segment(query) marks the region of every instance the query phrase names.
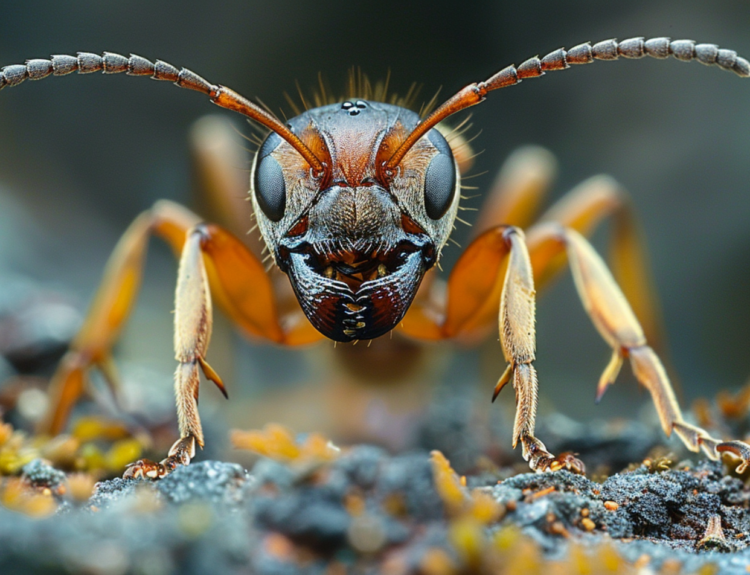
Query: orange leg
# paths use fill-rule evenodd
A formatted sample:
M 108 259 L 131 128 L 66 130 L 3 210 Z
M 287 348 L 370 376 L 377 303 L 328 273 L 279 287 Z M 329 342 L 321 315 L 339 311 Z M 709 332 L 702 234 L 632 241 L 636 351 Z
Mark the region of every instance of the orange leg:
M 542 203 L 550 189 L 557 171 L 557 162 L 553 154 L 544 148 L 536 146 L 525 146 L 514 151 L 504 162 L 495 179 L 483 204 L 477 220 L 471 229 L 475 237 L 495 226 L 502 225 L 512 225 L 525 229 L 536 220 Z
M 317 341 L 321 337 L 304 318 L 301 309 L 285 314 L 277 314 L 273 287 L 261 264 L 238 239 L 217 226 L 199 223 L 198 217 L 176 203 L 162 201 L 138 217 L 123 235 L 108 263 L 104 277 L 84 324 L 53 378 L 51 385 L 52 409 L 43 423 L 43 432 L 56 433 L 62 429 L 72 407 L 84 390 L 88 368 L 99 367 L 107 375 L 111 364 L 110 351 L 133 306 L 138 291 L 148 238 L 153 233 L 163 238 L 180 257 L 175 308 L 175 355 L 179 363 L 174 377 L 178 416 L 181 437 L 170 450 L 169 457 L 159 464 L 144 461 L 129 470 L 130 475 L 162 476 L 179 464 L 187 464 L 193 456 L 196 444 L 203 446 L 203 435 L 197 409 L 199 369 L 224 392 L 223 382 L 205 360 L 211 333 L 212 317 L 212 295 L 231 320 L 250 335 L 286 345 L 296 345 Z
M 475 329 L 477 317 L 482 318 L 490 300 L 499 301 L 499 329 L 502 348 L 508 366 L 496 386 L 495 395 L 511 380 L 515 389 L 517 405 L 513 436 L 513 447 L 521 443 L 524 457 L 533 469 L 540 471 L 565 467 L 580 472 L 584 471 L 582 463 L 567 454 L 555 458 L 534 435 L 538 390 L 537 375 L 533 363 L 535 356 L 535 292 L 531 263 L 521 230 L 511 226 L 497 226 L 484 233 L 471 244 L 457 263 L 448 281 L 448 298 L 443 310 L 415 304 L 403 320 L 403 328 L 408 335 L 420 339 L 436 339 L 451 338 Z
M 607 218 L 612 218 L 613 227 L 609 256 L 609 262 L 617 282 L 627 297 L 649 340 L 660 349 L 664 349 L 661 315 L 651 274 L 641 228 L 637 221 L 627 194 L 617 182 L 608 176 L 594 176 L 576 186 L 540 217 L 540 223 L 556 222 L 564 227 L 572 229 L 587 237 L 591 236 L 602 221 Z M 564 265 L 564 256 L 553 258 L 537 245 L 535 226 L 529 229 L 527 234 L 536 280 L 541 289 Z
M 583 182 L 566 194 L 540 217 L 539 222 L 557 222 L 589 237 L 604 219 L 613 218 L 613 227 L 609 261 L 616 278 L 634 309 L 650 341 L 659 344 L 663 340 L 660 315 L 642 234 L 627 194 L 617 182 L 608 176 L 595 176 Z M 525 147 L 516 151 L 506 160 L 497 177 L 473 230 L 477 235 L 496 225 L 504 224 L 527 228 L 536 219 L 540 204 L 549 188 L 556 171 L 556 162 L 551 153 L 540 147 Z M 537 287 L 541 290 L 565 265 L 564 256 L 558 256 L 553 263 L 546 261 L 553 256 L 534 248 L 535 234 L 532 226 L 527 233 L 529 248 L 534 254 L 532 259 Z
M 530 254 L 527 266 L 523 257 L 513 257 L 514 249 L 525 252 L 522 236 L 512 228 L 500 226 L 485 232 L 474 241 L 459 260 L 449 279 L 447 298 L 417 301 L 403 321 L 404 331 L 415 338 L 433 340 L 473 335 L 485 329 L 500 306 L 500 331 L 503 348 L 509 366 L 496 387 L 495 396 L 512 377 L 517 397 L 516 425 L 514 431 L 514 444 L 522 442 L 525 457 L 534 469 L 541 470 L 565 464 L 580 469 L 578 462 L 569 459 L 553 458 L 533 435 L 536 404 L 536 375 L 533 369 L 533 276 L 548 280 L 567 256 L 585 307 L 595 324 L 615 352 L 600 381 L 598 396 L 614 381 L 625 357 L 629 357 L 639 381 L 651 392 L 666 434 L 675 429 L 689 448 L 697 450 L 702 446 L 709 456 L 715 458 L 723 451 L 733 452 L 743 458 L 742 469 L 750 462 L 750 447 L 740 442 L 721 442 L 685 422 L 662 364 L 647 342 L 644 331 L 619 287 L 603 262 L 586 241 L 573 227 L 587 232 L 605 215 L 621 209 L 622 198 L 600 177 L 583 185 L 573 196 L 577 200 L 558 205 L 552 216 L 572 226 L 567 228 L 557 223 L 540 223 L 529 231 L 528 242 Z M 637 238 L 631 219 L 625 219 L 626 245 L 632 245 Z M 626 253 L 631 273 L 643 262 L 639 256 Z M 519 305 L 518 291 L 520 285 L 531 295 L 526 305 Z M 518 238 L 514 245 L 508 237 Z
M 660 343 L 662 333 L 659 310 L 650 278 L 648 262 L 638 226 L 626 194 L 614 180 L 605 176 L 596 176 L 585 181 L 569 192 L 541 217 L 542 222 L 553 221 L 589 236 L 605 218 L 612 217 L 614 221 L 611 261 L 618 281 L 631 301 L 650 341 Z M 470 341 L 482 339 L 494 325 L 499 303 L 502 286 L 497 265 L 502 262 L 503 255 L 493 246 L 492 233 L 485 233 L 469 246 L 450 276 L 447 293 L 461 293 L 454 301 L 446 301 L 445 295 L 437 290 L 418 299 L 404 320 L 413 326 L 418 321 L 422 324 L 420 338 L 433 340 L 448 337 L 458 337 Z M 551 157 L 540 148 L 523 149 L 513 155 L 503 168 L 488 203 L 497 210 L 479 220 L 479 228 L 502 217 L 509 217 L 518 223 L 526 223 L 535 213 L 539 198 L 548 184 L 553 166 Z M 535 282 L 538 289 L 543 289 L 565 264 L 565 252 L 537 240 L 536 225 L 527 230 L 526 241 L 529 247 Z M 446 318 L 447 308 L 451 308 L 450 319 Z
M 213 221 L 240 239 L 257 259 L 264 261 L 265 245 L 256 226 L 252 225 L 254 216 L 248 190 L 249 180 L 250 154 L 244 150 L 241 137 L 231 121 L 220 115 L 207 115 L 193 123 L 190 134 L 190 145 L 197 190 L 196 205 L 208 221 Z M 278 314 L 283 315 L 299 309 L 296 298 L 286 275 L 274 266 L 266 270 L 271 280 L 275 295 Z
M 417 300 L 403 321 L 404 331 L 416 338 L 434 340 L 447 338 L 478 339 L 490 329 L 500 307 L 501 323 L 503 315 L 502 302 L 507 281 L 502 281 L 507 274 L 518 273 L 517 266 L 507 259 L 506 226 L 496 226 L 478 237 L 467 249 L 454 268 L 447 285 L 447 297 L 437 294 Z M 629 294 L 633 297 L 654 333 L 658 332 L 659 321 L 651 319 L 656 315 L 637 227 L 625 195 L 612 179 L 600 176 L 587 180 L 560 200 L 542 219 L 559 221 L 563 225 L 589 235 L 605 217 L 615 216 L 615 236 L 613 254 L 616 269 L 623 269 L 626 277 L 631 277 Z M 554 171 L 554 159 L 541 149 L 532 148 L 517 152 L 504 166 L 488 202 L 488 211 L 479 222 L 479 227 L 490 225 L 506 217 L 522 225 L 533 218 Z M 536 373 L 521 379 L 527 383 L 517 382 L 515 374 L 523 372 L 524 368 L 513 372 L 517 398 L 517 410 L 514 442 L 523 441 L 525 457 L 535 470 L 563 463 L 560 459 L 555 460 L 533 436 L 536 401 Z M 534 281 L 544 286 L 565 263 L 564 250 L 544 240 L 537 231 L 548 224 L 541 224 L 530 229 L 527 239 L 530 253 L 530 265 Z M 513 363 L 509 360 L 510 366 L 498 384 L 496 394 L 510 378 Z M 583 467 L 567 458 L 563 461 L 566 466 L 579 468 Z
M 215 222 L 241 239 L 247 244 L 253 254 L 260 259 L 265 246 L 258 232 L 247 234 L 252 215 L 252 204 L 248 201 L 249 171 L 251 163 L 250 154 L 243 149 L 251 144 L 243 140 L 231 120 L 222 115 L 213 114 L 202 117 L 192 124 L 190 131 L 191 164 L 196 187 L 195 207 L 209 221 Z
M 722 452 L 730 452 L 742 459 L 736 471 L 741 474 L 750 464 L 750 446 L 740 441 L 723 442 L 710 436 L 708 432 L 685 421 L 666 372 L 659 358 L 649 345 L 643 330 L 625 296 L 603 261 L 584 237 L 574 230 L 551 223 L 539 225 L 536 232 L 538 245 L 566 251 L 576 287 L 584 307 L 601 336 L 613 350 L 613 354 L 600 379 L 597 390 L 597 399 L 601 398 L 608 387 L 613 384 L 625 359 L 629 359 L 636 378 L 651 394 L 665 434 L 669 436 L 674 430 L 689 450 L 697 452 L 702 449 L 709 458 L 718 459 Z

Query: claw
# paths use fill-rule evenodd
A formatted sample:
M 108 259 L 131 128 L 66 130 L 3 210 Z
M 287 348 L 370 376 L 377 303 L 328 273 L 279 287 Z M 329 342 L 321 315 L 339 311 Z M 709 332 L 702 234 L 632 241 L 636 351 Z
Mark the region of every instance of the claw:
M 541 441 L 534 437 L 527 435 L 520 438 L 522 445 L 524 459 L 529 462 L 530 467 L 535 471 L 539 473 L 549 471 L 553 472 L 565 469 L 573 473 L 585 475 L 585 465 L 570 452 L 565 452 L 556 457 L 549 452 Z
M 741 459 L 741 463 L 736 467 L 735 472 L 742 475 L 750 465 L 750 445 L 740 441 L 735 440 L 719 443 L 715 448 L 717 452 L 722 453 L 729 452 Z
M 576 457 L 574 453 L 570 452 L 563 452 L 552 460 L 549 465 L 549 471 L 556 471 L 564 469 L 576 474 L 585 475 L 585 466 L 583 462 Z
M 513 369 L 513 365 L 509 363 L 504 372 L 498 381 L 495 388 L 493 392 L 492 400 L 493 404 L 506 384 L 510 381 L 512 374 Z
M 539 472 L 543 472 L 547 471 L 554 472 L 564 469 L 573 473 L 581 475 L 585 475 L 585 464 L 580 460 L 571 452 L 565 452 L 555 457 L 550 455 L 549 457 L 544 456 L 537 459 L 537 467 L 534 469 Z
M 615 350 L 598 383 L 595 401 L 598 404 L 607 390 L 615 381 L 619 373 L 623 363 L 623 356 L 619 350 Z
M 136 479 L 140 478 L 157 479 L 161 479 L 169 473 L 166 468 L 162 463 L 158 463 L 147 459 L 142 459 L 128 465 L 123 475 L 123 479 Z
M 220 376 L 216 372 L 203 358 L 199 356 L 198 359 L 204 374 L 206 378 L 212 381 L 219 389 L 226 399 L 229 399 L 227 391 L 225 386 Z
M 129 479 L 146 478 L 155 480 L 163 478 L 174 471 L 179 465 L 188 465 L 195 454 L 195 445 L 196 441 L 194 436 L 188 435 L 177 440 L 170 449 L 168 456 L 159 463 L 146 459 L 142 459 L 128 465 L 123 475 L 123 479 Z

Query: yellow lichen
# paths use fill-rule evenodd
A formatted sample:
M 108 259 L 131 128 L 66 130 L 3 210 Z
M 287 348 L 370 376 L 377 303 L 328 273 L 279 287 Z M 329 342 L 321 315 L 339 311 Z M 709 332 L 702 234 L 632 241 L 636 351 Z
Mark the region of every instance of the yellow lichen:
M 75 502 L 82 503 L 88 500 L 92 494 L 97 480 L 92 475 L 85 473 L 73 473 L 67 476 L 68 493 Z
M 481 562 L 482 555 L 485 548 L 486 540 L 484 532 L 484 525 L 475 519 L 467 516 L 455 521 L 451 522 L 449 529 L 449 540 L 459 556 L 463 564 L 472 570 L 477 568 Z
M 106 468 L 113 472 L 119 472 L 125 468 L 129 463 L 135 461 L 141 457 L 141 445 L 139 441 L 134 439 L 124 439 L 114 443 L 108 451 L 105 457 Z
M 99 447 L 92 443 L 87 443 L 82 446 L 77 457 L 75 467 L 80 470 L 96 470 L 105 468 L 107 464 L 105 455 L 104 454 Z
M 499 551 L 502 552 L 506 552 L 514 548 L 516 544 L 522 536 L 519 529 L 514 526 L 509 526 L 496 531 L 492 536 L 491 545 Z
M 596 524 L 592 520 L 587 517 L 585 517 L 580 521 L 581 525 L 584 530 L 589 532 L 593 531 L 596 527 Z
M 624 559 L 620 555 L 610 542 L 607 542 L 600 545 L 595 555 L 603 573 L 620 573 L 625 563 Z
M 520 537 L 516 541 L 512 549 L 501 559 L 504 568 L 504 572 L 510 574 L 531 574 L 544 573 L 543 564 L 544 563 L 542 554 L 537 545 L 530 539 L 526 537 Z
M 251 431 L 233 430 L 230 436 L 231 443 L 235 448 L 251 451 L 260 455 L 284 462 L 325 462 L 330 461 L 338 457 L 341 450 L 320 434 L 308 434 L 300 443 L 291 431 L 284 427 L 276 424 L 269 424 L 261 431 Z
M 453 561 L 446 551 L 438 547 L 434 547 L 427 550 L 424 554 L 419 564 L 419 572 L 428 575 L 449 575 L 456 572 L 456 567 Z
M 431 452 L 431 458 L 436 489 L 442 500 L 448 513 L 452 515 L 457 514 L 465 508 L 468 500 L 468 495 L 465 489 L 461 484 L 460 478 L 452 468 L 449 462 L 441 452 L 436 450 Z
M 49 460 L 52 465 L 56 467 L 70 468 L 74 467 L 81 444 L 77 438 L 67 435 L 59 435 L 40 446 L 40 453 L 43 458 Z
M 19 478 L 9 478 L 4 482 L 0 496 L 0 501 L 6 508 L 26 514 L 33 517 L 44 517 L 50 515 L 55 512 L 57 508 L 57 504 L 49 490 L 41 491 L 36 490 L 30 487 L 26 482 Z
M 52 438 L 41 435 L 30 435 L 18 430 L 14 430 L 10 424 L 0 422 L 0 476 L 13 476 L 19 474 L 23 466 L 37 458 L 44 458 L 55 468 L 63 470 L 88 471 L 100 477 L 113 474 L 119 475 L 127 464 L 141 457 L 143 440 L 130 438 L 124 425 L 111 423 L 104 419 L 92 418 L 84 418 L 77 422 L 71 435 L 60 435 Z M 105 455 L 101 449 L 107 450 Z
M 79 440 L 83 443 L 95 440 L 104 440 L 115 441 L 129 436 L 128 429 L 120 422 L 112 421 L 101 417 L 89 416 L 85 416 L 77 419 L 73 427 L 72 436 Z
M 0 475 L 14 475 L 18 473 L 22 467 L 39 456 L 38 451 L 31 446 L 24 434 L 15 430 L 0 448 Z
M 348 493 L 344 498 L 344 506 L 347 511 L 351 516 L 356 517 L 362 515 L 365 511 L 365 500 L 361 496 L 354 493 Z
M 471 500 L 468 513 L 474 518 L 480 522 L 486 525 L 495 523 L 501 519 L 505 514 L 505 509 L 493 498 L 491 494 L 475 488 L 471 493 Z
M 466 517 L 485 525 L 494 523 L 500 520 L 504 514 L 504 508 L 495 501 L 490 494 L 478 488 L 469 492 L 465 486 L 465 479 L 457 475 L 444 455 L 438 451 L 432 451 L 431 458 L 436 489 L 441 498 L 450 517 L 459 518 Z

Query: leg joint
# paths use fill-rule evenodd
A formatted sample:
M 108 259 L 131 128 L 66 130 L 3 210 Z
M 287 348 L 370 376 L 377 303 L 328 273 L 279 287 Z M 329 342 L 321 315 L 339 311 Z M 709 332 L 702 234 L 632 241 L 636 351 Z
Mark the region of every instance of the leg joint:
M 500 229 L 503 241 L 508 248 L 512 248 L 512 237 L 517 236 L 521 241 L 525 241 L 525 235 L 522 229 L 518 227 L 514 226 L 501 226 Z
M 206 222 L 202 222 L 192 227 L 187 233 L 187 237 L 198 236 L 200 240 L 201 247 L 204 247 L 209 240 L 211 239 L 212 235 L 210 230 L 210 226 Z

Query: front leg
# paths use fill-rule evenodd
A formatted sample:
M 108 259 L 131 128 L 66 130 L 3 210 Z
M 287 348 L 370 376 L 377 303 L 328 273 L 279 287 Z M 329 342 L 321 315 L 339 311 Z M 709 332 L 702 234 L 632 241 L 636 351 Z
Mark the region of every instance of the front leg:
M 430 303 L 416 302 L 404 318 L 403 327 L 407 334 L 418 339 L 441 339 L 475 335 L 477 331 L 482 331 L 488 308 L 497 310 L 499 300 L 499 327 L 501 344 L 508 366 L 495 387 L 493 400 L 510 380 L 516 392 L 516 411 L 513 436 L 513 447 L 521 443 L 523 456 L 535 471 L 557 470 L 564 467 L 582 474 L 585 465 L 567 453 L 555 458 L 534 435 L 538 393 L 537 373 L 533 365 L 535 358 L 535 294 L 532 267 L 521 229 L 511 226 L 497 226 L 479 236 L 467 249 L 457 263 L 448 281 L 448 298 L 442 310 L 429 307 Z
M 603 261 L 584 237 L 574 230 L 552 223 L 537 225 L 529 234 L 532 250 L 551 248 L 566 253 L 575 284 L 584 308 L 602 337 L 612 349 L 612 356 L 599 381 L 596 396 L 598 402 L 615 380 L 625 359 L 629 359 L 636 379 L 647 389 L 652 398 L 664 432 L 668 437 L 674 431 L 690 451 L 697 452 L 702 450 L 710 459 L 719 460 L 723 453 L 730 453 L 739 459 L 736 473 L 743 473 L 750 465 L 750 445 L 738 440 L 723 441 L 710 435 L 707 431 L 685 421 L 669 379 L 660 359 L 649 345 L 642 328 L 627 300 Z
M 50 386 L 50 409 L 40 426 L 40 431 L 52 435 L 62 432 L 72 408 L 85 390 L 91 368 L 100 368 L 113 386 L 114 371 L 111 367 L 111 350 L 134 305 L 138 291 L 149 237 L 154 234 L 165 240 L 180 258 L 175 304 L 175 355 L 179 365 L 174 376 L 180 437 L 161 463 L 142 460 L 130 467 L 125 476 L 134 477 L 162 477 L 181 464 L 187 464 L 194 457 L 197 446 L 203 446 L 203 437 L 197 406 L 200 371 L 226 394 L 222 381 L 206 361 L 212 321 L 212 298 L 233 323 L 247 334 L 282 345 L 299 345 L 319 340 L 322 336 L 305 320 L 301 308 L 280 312 L 277 307 L 274 287 L 261 262 L 235 237 L 216 225 L 200 224 L 199 218 L 184 208 L 163 200 L 138 217 L 121 238 L 107 265 L 106 272 L 82 327 L 53 377 Z
M 234 323 L 266 338 L 287 345 L 301 345 L 321 338 L 307 322 L 300 322 L 291 315 L 277 317 L 270 282 L 259 262 L 238 239 L 216 225 L 200 224 L 187 231 L 181 253 L 175 297 L 175 321 L 174 338 L 175 358 L 178 362 L 174 382 L 180 438 L 171 447 L 167 457 L 158 463 L 146 459 L 130 464 L 123 477 L 162 478 L 180 465 L 188 465 L 195 455 L 196 445 L 201 447 L 205 444 L 198 409 L 200 371 L 227 396 L 223 382 L 205 359 L 210 340 L 213 314 L 211 294 L 213 290 L 226 313 Z
M 175 359 L 179 362 L 174 377 L 176 403 L 180 438 L 172 446 L 166 458 L 159 463 L 144 459 L 130 465 L 125 473 L 124 477 L 139 477 L 162 478 L 180 465 L 187 465 L 195 455 L 196 445 L 204 447 L 204 438 L 198 410 L 198 402 L 200 378 L 199 369 L 203 371 L 207 379 L 213 380 L 226 397 L 226 392 L 222 381 L 205 360 L 210 340 L 212 327 L 212 306 L 208 278 L 202 256 L 201 245 L 204 238 L 203 226 L 197 226 L 188 232 L 180 260 L 175 298 L 174 337 Z
M 516 409 L 513 436 L 513 447 L 521 443 L 523 457 L 535 471 L 558 470 L 564 467 L 579 473 L 584 473 L 584 464 L 567 453 L 555 458 L 534 435 L 538 399 L 538 382 L 536 370 L 533 364 L 535 357 L 535 293 L 532 268 L 523 233 L 520 229 L 508 226 L 503 235 L 509 250 L 507 269 L 501 295 L 499 317 L 501 346 L 508 366 L 495 387 L 493 401 L 511 378 L 516 394 Z

